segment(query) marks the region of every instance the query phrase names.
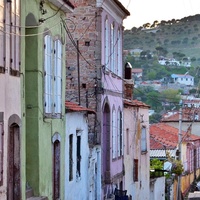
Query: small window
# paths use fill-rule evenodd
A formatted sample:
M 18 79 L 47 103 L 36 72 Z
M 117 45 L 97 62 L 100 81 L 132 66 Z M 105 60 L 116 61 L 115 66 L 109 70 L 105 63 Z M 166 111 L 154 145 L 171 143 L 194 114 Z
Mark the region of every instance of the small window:
M 77 178 L 80 177 L 81 177 L 81 137 L 79 134 L 77 137 Z
M 127 155 L 129 155 L 129 129 L 126 129 L 126 147 Z
M 147 152 L 147 144 L 146 131 L 146 127 L 142 127 L 141 141 L 141 151 L 143 152 Z
M 137 182 L 138 180 L 138 159 L 134 159 L 134 163 L 133 172 L 133 178 L 134 182 Z
M 73 134 L 69 135 L 69 181 L 72 181 L 73 179 L 73 135 L 71 135 Z

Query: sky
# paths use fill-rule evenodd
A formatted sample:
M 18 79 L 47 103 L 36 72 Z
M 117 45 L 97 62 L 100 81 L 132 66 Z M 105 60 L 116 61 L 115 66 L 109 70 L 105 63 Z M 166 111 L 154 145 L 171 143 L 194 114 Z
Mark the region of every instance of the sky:
M 162 20 L 180 19 L 184 17 L 191 16 L 196 14 L 200 14 L 200 0 L 119 0 L 123 5 L 131 14 L 127 19 L 125 19 L 123 23 L 125 28 L 126 29 L 130 29 L 134 27 L 139 27 L 146 23 L 150 23 L 151 24 L 156 20 L 160 22 Z

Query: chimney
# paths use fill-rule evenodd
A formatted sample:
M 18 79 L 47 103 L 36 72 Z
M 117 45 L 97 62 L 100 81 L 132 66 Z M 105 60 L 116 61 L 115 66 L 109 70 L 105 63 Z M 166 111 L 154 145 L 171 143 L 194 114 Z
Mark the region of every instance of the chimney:
M 132 78 L 132 66 L 128 61 L 125 65 L 125 72 L 124 87 L 124 98 L 127 99 L 132 100 L 133 98 L 133 94 L 134 82 Z

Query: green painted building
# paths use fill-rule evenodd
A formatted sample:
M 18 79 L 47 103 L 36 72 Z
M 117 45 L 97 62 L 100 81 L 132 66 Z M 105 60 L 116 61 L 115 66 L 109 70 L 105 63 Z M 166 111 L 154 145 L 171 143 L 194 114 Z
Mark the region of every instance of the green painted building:
M 73 5 L 65 0 L 22 0 L 21 5 L 21 78 L 22 100 L 22 132 L 25 136 L 23 141 L 24 147 L 22 151 L 22 158 L 25 162 L 22 162 L 22 167 L 25 171 L 22 181 L 22 199 L 25 199 L 26 191 L 31 190 L 33 196 L 43 196 L 49 199 L 64 199 L 64 158 L 65 124 L 65 78 L 66 74 L 65 69 L 65 63 L 66 19 L 67 12 L 73 12 Z

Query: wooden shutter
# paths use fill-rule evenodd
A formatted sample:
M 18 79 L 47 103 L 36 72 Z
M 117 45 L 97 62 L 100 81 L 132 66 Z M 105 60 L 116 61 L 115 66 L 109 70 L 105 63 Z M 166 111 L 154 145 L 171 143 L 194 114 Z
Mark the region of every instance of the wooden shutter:
M 52 41 L 51 36 L 47 35 L 46 35 L 44 39 L 44 77 L 45 75 L 44 80 L 45 84 L 44 93 L 44 101 L 45 113 L 48 114 L 52 113 L 52 79 L 53 78 L 52 75 Z
M 14 0 L 16 1 L 12 1 L 11 6 L 11 28 L 10 45 L 11 49 L 10 50 L 10 64 L 11 68 L 10 73 L 13 75 L 19 76 L 20 64 L 20 13 L 19 4 L 19 0 Z
M 5 40 L 4 25 L 4 6 L 2 3 L 0 6 L 0 48 L 1 46 L 0 51 L 0 73 L 5 72 L 5 66 L 4 62 L 5 52 L 4 46 L 5 44 Z
M 54 60 L 54 103 L 55 113 L 61 113 L 62 109 L 61 104 L 62 106 L 62 45 L 60 41 L 61 40 L 56 40 L 55 43 Z

